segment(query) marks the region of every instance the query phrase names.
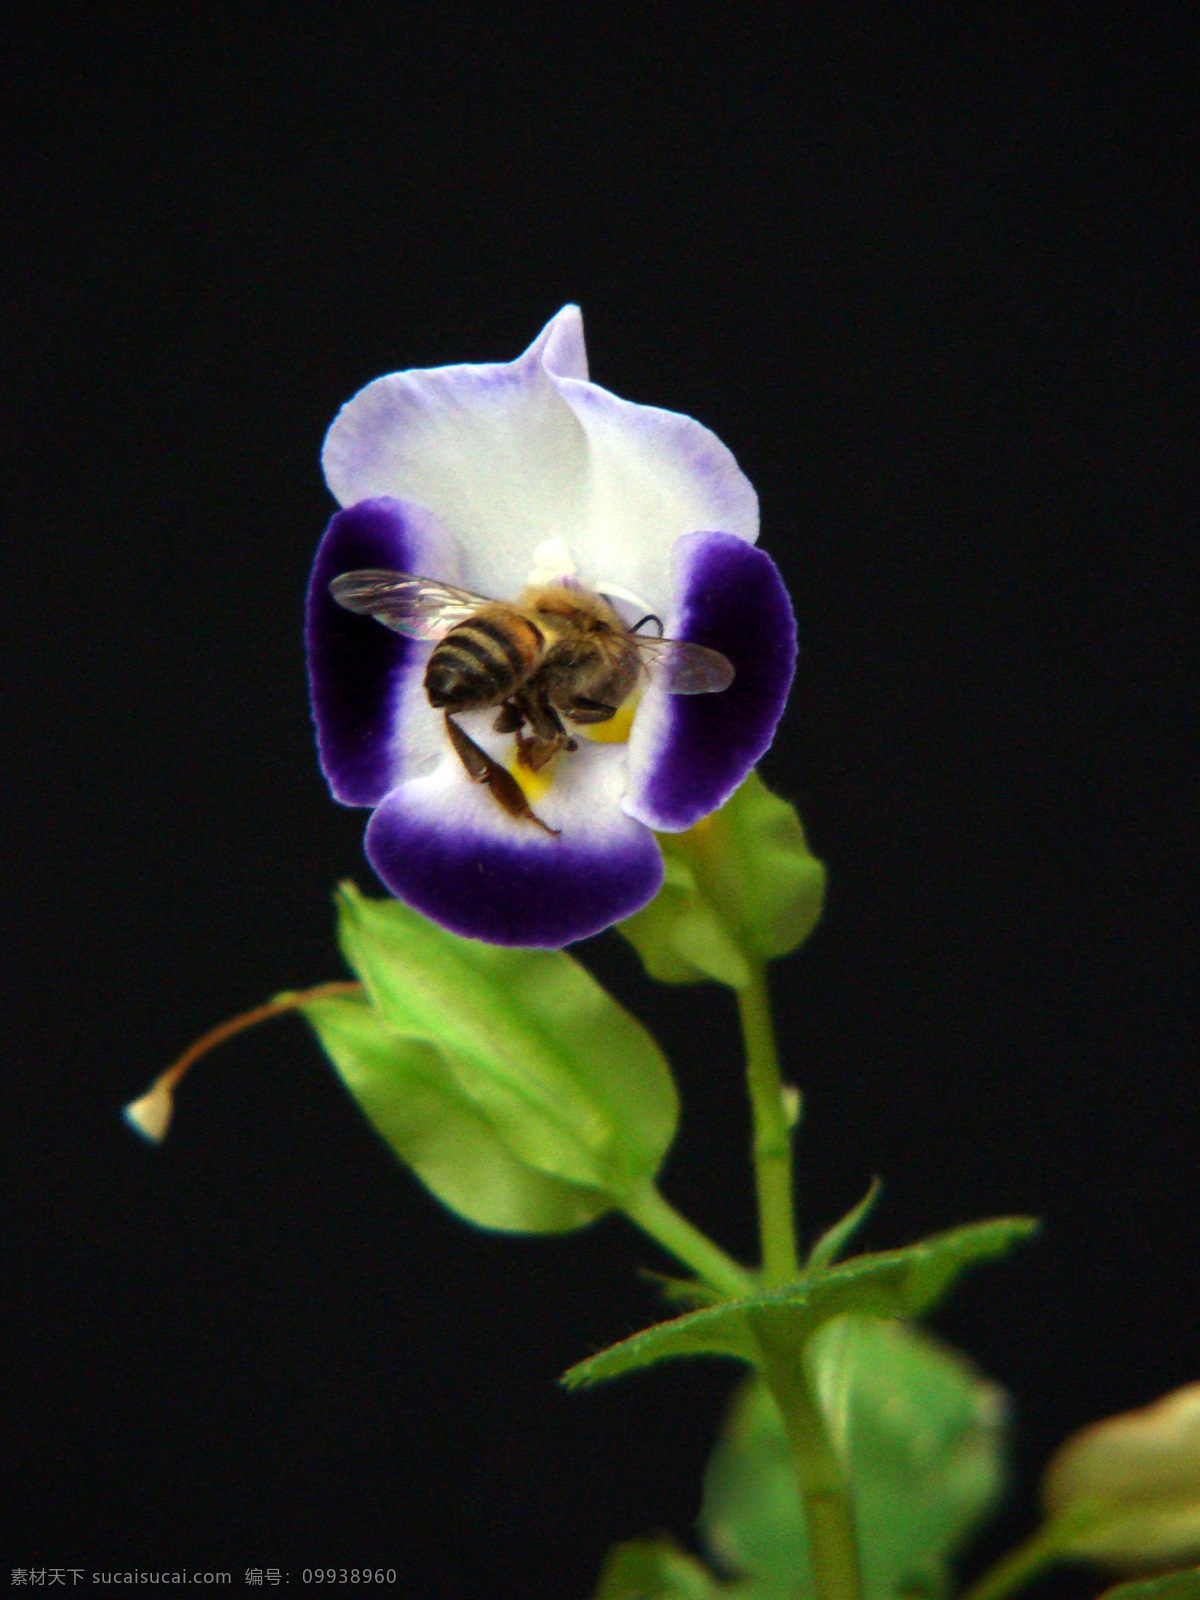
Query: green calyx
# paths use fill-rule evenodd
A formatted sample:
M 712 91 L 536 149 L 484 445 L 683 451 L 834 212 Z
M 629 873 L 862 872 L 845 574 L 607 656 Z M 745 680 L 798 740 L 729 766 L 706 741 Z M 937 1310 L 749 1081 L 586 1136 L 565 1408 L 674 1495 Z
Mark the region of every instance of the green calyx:
M 664 858 L 664 884 L 656 899 L 617 927 L 634 946 L 650 975 L 663 982 L 684 983 L 712 980 L 740 990 L 751 984 L 755 966 L 794 950 L 810 935 L 820 917 L 825 887 L 825 867 L 810 853 L 796 809 L 767 788 L 753 771 L 722 808 L 683 833 L 658 835 Z

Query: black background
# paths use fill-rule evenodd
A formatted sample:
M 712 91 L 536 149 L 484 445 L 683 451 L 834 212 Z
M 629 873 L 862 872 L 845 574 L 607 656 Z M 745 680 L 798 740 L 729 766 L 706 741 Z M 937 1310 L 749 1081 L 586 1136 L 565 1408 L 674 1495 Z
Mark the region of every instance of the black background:
M 775 981 L 786 1066 L 809 1094 L 798 1181 L 806 1224 L 823 1226 L 881 1172 L 888 1190 L 866 1242 L 883 1247 L 982 1213 L 1032 1210 L 1047 1219 L 1041 1241 L 962 1287 L 936 1322 L 1016 1394 L 1018 1485 L 979 1560 L 1029 1527 L 1037 1470 L 1064 1431 L 1200 1376 L 1199 1079 L 1185 1037 L 1193 1005 L 1183 929 L 1193 801 L 1186 696 L 1196 370 L 1193 42 L 1184 7 L 419 6 L 64 7 L 30 9 L 7 68 L 5 616 L 7 1263 L 11 1565 L 273 1565 L 392 1564 L 408 1596 L 585 1596 L 609 1542 L 666 1526 L 686 1535 L 730 1371 L 716 1364 L 665 1369 L 581 1398 L 554 1387 L 566 1364 L 655 1315 L 635 1267 L 667 1263 L 619 1221 L 554 1241 L 489 1238 L 446 1216 L 372 1138 L 297 1022 L 242 1039 L 199 1070 L 163 1149 L 139 1145 L 116 1113 L 191 1037 L 278 989 L 340 975 L 327 896 L 342 875 L 373 884 L 359 850 L 364 815 L 330 803 L 313 759 L 298 621 L 308 564 L 329 509 L 317 449 L 336 408 L 368 379 L 398 367 L 513 358 L 567 299 L 583 304 L 595 379 L 623 396 L 695 414 L 730 444 L 763 497 L 763 541 L 785 570 L 801 621 L 802 669 L 766 776 L 797 802 L 832 878 L 826 924 Z M 753 1248 L 735 1024 L 721 992 L 654 990 L 614 934 L 579 952 L 657 1031 L 676 1064 L 687 1107 L 666 1190 L 735 1250 Z

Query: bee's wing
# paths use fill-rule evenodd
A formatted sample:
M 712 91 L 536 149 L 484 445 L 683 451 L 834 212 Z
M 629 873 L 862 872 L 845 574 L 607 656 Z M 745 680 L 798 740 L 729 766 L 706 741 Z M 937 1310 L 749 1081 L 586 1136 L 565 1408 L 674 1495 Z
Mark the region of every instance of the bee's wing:
M 329 591 L 334 600 L 350 611 L 373 617 L 392 630 L 421 641 L 436 642 L 488 603 L 484 598 L 432 579 L 381 569 L 364 569 L 341 574 L 330 583 Z
M 634 642 L 643 660 L 669 692 L 676 694 L 697 694 L 723 691 L 732 683 L 735 669 L 727 657 L 715 650 L 685 641 L 634 635 Z

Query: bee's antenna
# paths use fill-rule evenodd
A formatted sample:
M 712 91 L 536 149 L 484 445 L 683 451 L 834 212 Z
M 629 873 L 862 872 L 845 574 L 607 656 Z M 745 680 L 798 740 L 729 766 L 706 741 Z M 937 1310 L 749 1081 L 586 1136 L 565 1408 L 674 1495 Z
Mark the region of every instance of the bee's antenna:
M 645 623 L 652 622 L 656 623 L 658 627 L 658 637 L 662 639 L 664 632 L 664 625 L 661 618 L 653 613 L 649 613 L 641 618 L 633 627 L 630 631 L 635 634 L 638 633 L 641 628 Z

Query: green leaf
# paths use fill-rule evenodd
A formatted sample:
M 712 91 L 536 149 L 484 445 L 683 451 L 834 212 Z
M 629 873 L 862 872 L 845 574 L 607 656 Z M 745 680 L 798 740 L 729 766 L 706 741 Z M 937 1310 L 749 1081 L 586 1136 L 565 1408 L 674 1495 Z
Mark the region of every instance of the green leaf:
M 895 1251 L 866 1254 L 790 1285 L 704 1308 L 646 1329 L 572 1367 L 562 1379 L 570 1387 L 586 1386 L 670 1358 L 697 1355 L 730 1356 L 758 1364 L 760 1336 L 778 1347 L 800 1349 L 823 1323 L 848 1311 L 884 1318 L 920 1316 L 932 1308 L 965 1270 L 985 1260 L 1003 1255 L 1038 1228 L 1035 1219 L 1012 1216 L 969 1224 Z
M 1123 1583 L 1106 1590 L 1099 1600 L 1200 1600 L 1200 1567 Z
M 746 1317 L 749 1300 L 739 1300 L 697 1310 L 654 1325 L 625 1339 L 570 1367 L 560 1380 L 567 1388 L 588 1387 L 665 1360 L 694 1356 L 724 1356 L 755 1364 L 761 1359 L 759 1349 Z
M 667 1063 L 650 1034 L 565 952 L 506 949 L 455 936 L 396 901 L 369 901 L 347 884 L 338 895 L 341 948 L 387 1027 L 398 1036 L 423 1042 L 437 1050 L 458 1092 L 518 1162 L 550 1177 L 623 1201 L 653 1179 L 674 1136 L 679 1104 Z
M 583 1227 L 612 1206 L 607 1196 L 538 1172 L 518 1160 L 462 1091 L 434 1046 L 390 1031 L 365 997 L 329 997 L 308 1003 L 303 1010 L 338 1072 L 376 1130 L 437 1198 L 472 1224 L 503 1231 L 554 1233 Z
M 1200 1382 L 1194 1382 L 1140 1409 L 1110 1417 L 1082 1429 L 1063 1444 L 1049 1464 L 1043 1483 L 1043 1498 L 1050 1514 L 1047 1533 L 1061 1554 L 1133 1570 L 1200 1558 Z
M 804 1362 L 850 1481 L 860 1538 L 865 1600 L 894 1600 L 898 1596 L 941 1596 L 948 1588 L 948 1562 L 995 1504 L 1003 1484 L 1003 1425 L 1006 1409 L 1002 1393 L 939 1341 L 902 1323 L 850 1315 L 828 1322 L 809 1343 Z M 755 1579 L 761 1600 L 806 1600 L 813 1592 L 806 1527 L 783 1423 L 766 1386 L 756 1377 L 741 1386 L 706 1474 L 701 1526 L 710 1549 L 724 1567 Z
M 825 884 L 824 866 L 809 853 L 799 818 L 790 804 L 772 793 L 753 771 L 723 807 L 684 833 L 659 835 L 665 862 L 664 885 L 653 902 L 617 927 L 636 948 L 650 975 L 662 981 L 681 983 L 712 979 L 737 989 L 750 983 L 752 963 L 787 953 L 809 936 L 820 916 Z
M 743 1585 L 723 1585 L 695 1558 L 667 1539 L 646 1539 L 627 1542 L 612 1548 L 604 1562 L 594 1600 L 731 1600 L 750 1599 L 751 1591 Z
M 842 1253 L 846 1246 L 871 1213 L 882 1191 L 882 1183 L 875 1177 L 862 1200 L 818 1239 L 809 1255 L 807 1266 L 809 1272 L 820 1271 L 832 1265 Z

